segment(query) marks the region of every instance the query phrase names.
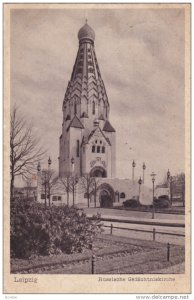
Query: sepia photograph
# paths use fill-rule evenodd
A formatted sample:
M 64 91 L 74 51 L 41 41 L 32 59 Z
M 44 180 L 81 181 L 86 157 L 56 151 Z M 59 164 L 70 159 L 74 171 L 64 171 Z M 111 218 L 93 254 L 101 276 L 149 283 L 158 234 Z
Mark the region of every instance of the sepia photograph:
M 190 83 L 190 4 L 4 4 L 4 293 L 190 293 L 191 246 L 190 240 Z

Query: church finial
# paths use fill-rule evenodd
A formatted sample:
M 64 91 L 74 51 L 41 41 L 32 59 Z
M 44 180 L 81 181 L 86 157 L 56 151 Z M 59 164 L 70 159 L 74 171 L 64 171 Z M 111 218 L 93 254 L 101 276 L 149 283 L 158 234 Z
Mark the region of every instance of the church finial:
M 88 20 L 88 15 L 86 10 L 85 12 L 85 24 L 87 24 Z

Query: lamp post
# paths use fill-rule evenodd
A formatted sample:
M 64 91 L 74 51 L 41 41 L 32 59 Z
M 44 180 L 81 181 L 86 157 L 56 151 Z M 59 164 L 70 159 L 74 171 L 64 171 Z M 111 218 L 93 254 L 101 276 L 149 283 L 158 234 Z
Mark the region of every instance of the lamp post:
M 97 183 L 95 178 L 93 179 L 94 181 L 94 199 L 95 209 L 96 207 L 96 200 L 97 194 L 96 196 L 97 192 Z
M 75 204 L 75 197 L 76 185 L 78 182 L 78 178 L 73 176 L 73 184 L 72 188 L 73 196 L 73 208 Z
M 43 175 L 44 173 L 44 180 L 42 184 L 42 177 L 41 179 L 41 184 L 44 185 L 45 193 L 45 210 L 46 208 L 47 204 L 46 201 L 47 194 L 46 196 L 47 189 L 46 185 L 47 187 L 46 176 L 46 172 L 43 173 L 42 171 L 41 178 Z M 38 173 L 41 171 L 41 167 L 40 162 L 38 162 L 37 169 Z
M 41 167 L 40 162 L 38 162 L 37 169 L 38 173 L 39 172 L 41 171 Z
M 74 166 L 75 162 L 74 157 L 71 158 L 72 172 L 72 177 L 74 173 Z
M 139 187 L 139 201 L 140 203 L 140 199 L 141 187 L 142 181 L 141 176 L 138 181 Z
M 72 172 L 72 180 L 73 178 L 72 186 L 73 200 L 73 206 L 74 208 L 75 200 L 75 185 L 74 170 L 74 166 L 75 162 L 74 157 L 71 158 Z
M 50 181 L 51 171 L 50 173 L 51 162 L 52 162 L 50 157 L 49 155 L 48 164 L 48 193 L 49 203 L 49 207 L 51 205 L 50 200 Z
M 152 177 L 153 189 L 153 199 L 152 212 L 152 219 L 154 219 L 154 209 L 155 211 L 154 206 L 154 189 L 155 177 L 156 175 L 153 171 L 152 174 L 150 176 Z
M 143 167 L 142 165 L 143 173 L 143 185 L 145 181 L 145 176 L 144 178 L 145 174 L 144 175 L 146 168 L 146 166 L 144 162 L 143 163 Z
M 170 191 L 170 202 L 172 206 L 172 187 L 173 177 L 172 177 L 170 172 L 168 168 L 167 175 L 167 179 Z
M 134 172 L 136 164 L 134 160 L 133 159 L 132 166 L 132 182 L 134 185 Z

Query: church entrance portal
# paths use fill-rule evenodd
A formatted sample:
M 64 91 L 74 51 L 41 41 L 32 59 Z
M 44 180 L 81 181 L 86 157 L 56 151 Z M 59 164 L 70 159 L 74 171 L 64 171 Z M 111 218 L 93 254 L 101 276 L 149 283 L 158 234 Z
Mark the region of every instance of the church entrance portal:
M 94 167 L 90 172 L 90 176 L 93 177 L 103 177 L 103 178 L 107 177 L 106 170 L 102 167 Z
M 114 191 L 112 187 L 108 184 L 102 184 L 99 188 L 99 197 L 100 207 L 109 208 L 113 206 L 114 198 Z

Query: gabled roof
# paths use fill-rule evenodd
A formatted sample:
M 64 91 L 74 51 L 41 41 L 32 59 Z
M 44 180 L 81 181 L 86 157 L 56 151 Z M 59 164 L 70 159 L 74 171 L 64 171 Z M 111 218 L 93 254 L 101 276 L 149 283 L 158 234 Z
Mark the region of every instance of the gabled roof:
M 83 125 L 76 115 L 75 115 L 71 122 L 70 123 L 67 129 L 67 132 L 71 126 L 72 127 L 77 128 L 84 129 L 84 126 Z
M 99 118 L 99 120 L 105 120 L 103 115 L 101 114 Z
M 115 132 L 115 130 L 112 126 L 108 120 L 107 119 L 104 125 L 103 130 L 103 131 L 110 132 Z
M 94 134 L 97 129 L 99 129 L 99 131 L 100 131 L 102 135 L 105 139 L 109 145 L 111 145 L 110 140 L 106 137 L 102 131 L 99 126 L 97 127 L 93 130 L 91 132 L 89 136 L 88 137 L 87 142 L 89 142 L 89 141 Z M 85 142 L 86 144 L 86 141 Z

